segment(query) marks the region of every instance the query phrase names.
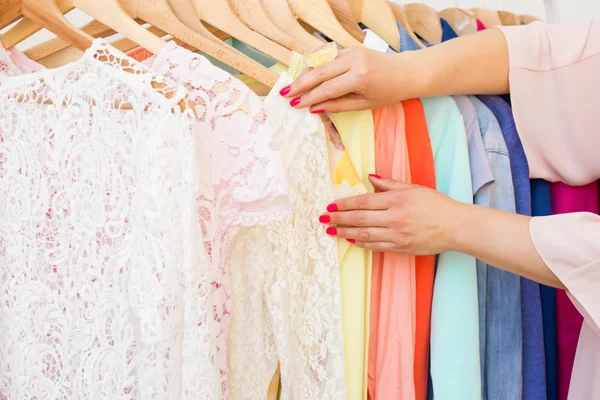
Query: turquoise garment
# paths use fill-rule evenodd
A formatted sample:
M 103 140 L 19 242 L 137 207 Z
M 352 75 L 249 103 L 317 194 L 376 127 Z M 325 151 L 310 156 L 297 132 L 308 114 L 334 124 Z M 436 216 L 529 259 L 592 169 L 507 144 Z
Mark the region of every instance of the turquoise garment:
M 267 56 L 242 42 L 233 38 L 223 41 L 228 44 L 237 50 L 263 65 L 268 68 L 269 68 L 277 64 L 277 61 Z M 242 75 L 242 73 L 236 70 L 216 59 L 212 57 L 201 52 L 197 52 L 206 58 L 215 66 L 233 75 Z
M 450 251 L 440 254 L 436 274 L 432 310 L 431 343 L 431 373 L 435 400 L 481 400 L 482 393 L 480 362 L 477 278 L 475 258 L 465 254 Z M 473 205 L 473 197 L 467 138 L 463 118 L 457 105 L 451 97 L 442 97 L 422 99 L 434 155 L 437 190 L 458 201 Z

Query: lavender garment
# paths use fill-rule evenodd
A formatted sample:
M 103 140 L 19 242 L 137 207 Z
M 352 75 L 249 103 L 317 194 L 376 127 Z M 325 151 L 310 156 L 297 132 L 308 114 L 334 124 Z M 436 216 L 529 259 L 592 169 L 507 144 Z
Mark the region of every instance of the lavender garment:
M 490 165 L 492 161 L 488 159 L 478 119 L 478 115 L 474 106 L 470 99 L 466 96 L 453 96 L 454 99 L 463 117 L 467 134 L 469 156 L 471 175 L 473 190 L 473 195 L 480 191 L 484 186 L 494 181 L 494 176 Z

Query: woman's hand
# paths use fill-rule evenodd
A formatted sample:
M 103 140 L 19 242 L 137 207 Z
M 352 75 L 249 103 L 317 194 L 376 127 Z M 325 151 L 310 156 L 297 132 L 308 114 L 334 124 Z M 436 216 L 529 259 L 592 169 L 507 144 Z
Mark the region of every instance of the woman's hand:
M 310 107 L 313 113 L 351 111 L 377 108 L 409 98 L 408 88 L 415 87 L 408 84 L 416 75 L 405 70 L 408 64 L 403 62 L 409 55 L 389 55 L 362 48 L 349 48 L 340 51 L 338 58 L 332 61 L 305 72 L 291 85 L 281 90 L 281 95 L 290 99 L 292 107 L 303 108 Z
M 290 99 L 291 106 L 303 108 L 309 107 L 313 113 L 351 111 L 377 108 L 407 99 L 459 94 L 499 94 L 508 92 L 508 48 L 503 34 L 497 29 L 489 29 L 482 32 L 451 40 L 429 48 L 417 51 L 410 51 L 395 55 L 384 54 L 362 48 L 349 48 L 341 51 L 337 59 L 306 72 L 291 85 L 281 90 L 281 95 Z
M 434 190 L 416 185 L 407 184 L 371 175 L 370 181 L 380 192 L 339 200 L 328 206 L 328 212 L 320 217 L 320 222 L 331 225 L 326 232 L 330 235 L 343 238 L 360 247 L 382 252 L 392 252 L 410 255 L 429 255 L 451 250 L 471 255 L 487 264 L 553 287 L 564 288 L 559 279 L 545 264 L 536 250 L 530 236 L 529 225 L 531 218 L 490 208 L 460 203 Z
M 380 192 L 340 200 L 328 207 L 328 213 L 321 216 L 320 221 L 332 225 L 327 231 L 331 235 L 347 239 L 357 246 L 378 251 L 417 255 L 437 254 L 454 248 L 455 233 L 461 224 L 461 214 L 463 205 L 438 192 L 425 187 L 407 184 L 392 180 L 382 179 L 372 174 L 371 181 Z

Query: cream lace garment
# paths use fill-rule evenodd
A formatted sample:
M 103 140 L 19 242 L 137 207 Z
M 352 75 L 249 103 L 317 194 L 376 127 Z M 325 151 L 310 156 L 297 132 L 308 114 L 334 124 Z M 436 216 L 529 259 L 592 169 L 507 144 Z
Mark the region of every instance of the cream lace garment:
M 232 398 L 263 400 L 278 363 L 281 369 L 281 400 L 307 399 L 345 400 L 346 396 L 340 281 L 337 242 L 326 234 L 324 226 L 318 222 L 319 215 L 334 198 L 329 169 L 325 129 L 321 119 L 305 110 L 294 110 L 277 92 L 293 80 L 284 73 L 264 103 L 269 122 L 275 129 L 285 162 L 293 212 L 285 220 L 269 224 L 265 229 L 247 229 L 240 233 L 230 254 L 230 272 L 233 291 L 233 316 L 229 342 L 229 382 Z
M 98 40 L 80 61 L 55 70 L 0 79 L 0 284 L 0 399 L 216 399 L 218 374 L 211 370 L 209 310 L 205 301 L 209 295 L 208 259 L 200 243 L 203 239 L 198 214 L 199 171 L 193 130 L 194 116 L 190 109 L 184 111 L 177 105 L 189 95 L 185 89 L 163 83 L 160 92 L 151 86 L 163 80 Z M 97 59 L 111 59 L 111 66 Z
M 145 62 L 152 70 L 186 86 L 196 107 L 197 121 L 198 158 L 202 169 L 200 195 L 200 219 L 202 226 L 205 247 L 211 263 L 211 293 L 213 336 L 217 340 L 213 352 L 220 374 L 221 399 L 229 398 L 227 379 L 227 343 L 232 315 L 232 291 L 229 279 L 230 266 L 226 260 L 232 240 L 242 227 L 263 226 L 283 218 L 290 210 L 287 184 L 284 166 L 275 137 L 275 132 L 267 122 L 267 115 L 259 98 L 240 82 L 229 74 L 215 67 L 203 57 L 178 46 L 171 42 L 155 57 L 149 59 Z M 245 374 L 253 374 L 253 367 L 249 366 Z M 249 258 L 255 250 L 249 249 Z M 255 251 L 266 251 L 262 248 Z

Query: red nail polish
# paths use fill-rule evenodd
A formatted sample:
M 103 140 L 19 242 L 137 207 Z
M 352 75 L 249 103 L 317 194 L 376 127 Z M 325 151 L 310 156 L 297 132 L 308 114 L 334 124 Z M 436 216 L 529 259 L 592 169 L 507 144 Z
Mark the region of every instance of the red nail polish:
M 329 223 L 331 220 L 330 216 L 326 215 L 322 215 L 321 217 L 320 215 L 319 222 L 324 223 Z
M 338 207 L 337 204 L 331 204 L 327 206 L 327 211 L 330 212 L 334 212 L 338 211 Z
M 279 92 L 281 96 L 284 96 L 288 94 L 291 90 L 291 86 L 288 86 L 284 87 L 284 88 L 279 91 L 281 92 Z
M 352 239 L 346 239 L 349 243 L 354 244 L 356 243 L 356 240 Z
M 331 236 L 336 236 L 337 234 L 337 229 L 335 228 L 329 227 L 331 228 L 327 228 L 326 233 Z
M 293 99 L 290 103 L 291 106 L 294 107 L 298 105 L 300 103 L 301 99 L 300 97 L 297 97 Z
M 382 179 L 382 177 L 378 175 L 374 174 L 369 174 L 369 178 L 370 177 L 377 179 Z
M 314 114 L 323 114 L 325 111 L 322 109 L 318 109 L 316 110 L 312 110 L 311 113 Z

